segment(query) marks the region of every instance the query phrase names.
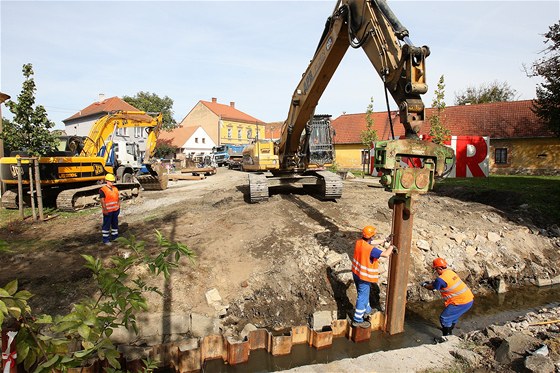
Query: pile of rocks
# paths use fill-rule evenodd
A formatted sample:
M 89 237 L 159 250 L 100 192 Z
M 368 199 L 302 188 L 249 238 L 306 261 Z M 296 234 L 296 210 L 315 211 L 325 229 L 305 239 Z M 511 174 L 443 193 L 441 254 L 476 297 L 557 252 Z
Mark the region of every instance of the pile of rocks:
M 560 372 L 560 305 L 552 308 L 544 308 L 536 312 L 531 312 L 503 325 L 492 325 L 484 329 L 466 333 L 463 337 L 465 349 L 456 350 L 456 357 L 464 361 L 472 368 L 484 368 L 491 371 L 526 371 L 538 373 L 549 373 Z

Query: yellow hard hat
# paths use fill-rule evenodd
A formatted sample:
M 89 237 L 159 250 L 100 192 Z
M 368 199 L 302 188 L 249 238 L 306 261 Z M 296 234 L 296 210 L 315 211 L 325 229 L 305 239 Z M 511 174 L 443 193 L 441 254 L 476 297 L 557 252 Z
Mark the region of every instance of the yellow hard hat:
M 369 239 L 375 235 L 376 233 L 376 228 L 372 226 L 367 226 L 363 228 L 362 232 L 362 236 L 367 239 Z
M 109 173 L 105 175 L 105 180 L 108 181 L 115 182 L 115 176 L 113 174 Z

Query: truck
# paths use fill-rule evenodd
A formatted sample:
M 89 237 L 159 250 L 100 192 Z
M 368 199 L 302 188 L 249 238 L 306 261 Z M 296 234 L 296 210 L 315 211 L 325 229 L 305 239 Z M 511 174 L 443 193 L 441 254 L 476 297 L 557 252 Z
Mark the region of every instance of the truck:
M 39 157 L 39 172 L 44 201 L 64 211 L 72 211 L 98 204 L 98 190 L 107 173 L 113 173 L 117 180 L 117 185 L 122 199 L 133 198 L 139 195 L 141 189 L 165 189 L 167 182 L 166 176 L 151 161 L 155 148 L 157 138 L 162 125 L 162 113 L 153 113 L 130 111 L 116 111 L 108 114 L 96 121 L 86 137 L 74 136 L 63 136 L 59 138 L 59 145 L 56 150 Z M 13 156 L 0 158 L 0 180 L 3 184 L 5 191 L 2 195 L 2 205 L 7 208 L 17 208 L 19 204 L 18 197 L 18 174 L 21 173 L 24 203 L 29 199 L 29 176 L 31 161 L 19 152 Z M 145 156 L 141 163 L 137 145 L 117 141 L 115 134 L 117 129 L 127 127 L 144 127 L 148 133 Z M 138 174 L 142 164 L 147 170 L 147 174 L 143 175 Z
M 226 144 L 213 147 L 211 155 L 212 157 L 212 162 L 216 164 L 219 167 L 226 166 L 226 165 L 230 168 L 241 168 L 242 152 L 246 145 L 239 145 Z
M 425 109 L 421 96 L 427 92 L 425 61 L 430 53 L 428 46 L 416 47 L 410 39 L 408 31 L 400 22 L 384 0 L 338 0 L 332 13 L 328 18 L 314 55 L 292 95 L 287 117 L 282 126 L 280 139 L 274 143 L 274 158 L 270 152 L 270 147 L 256 142 L 246 147 L 243 162 L 243 169 L 255 169 L 261 171 L 249 174 L 249 202 L 258 202 L 268 200 L 270 187 L 300 184 L 308 191 L 320 199 L 333 200 L 342 197 L 342 178 L 328 170 L 328 165 L 334 163 L 334 150 L 329 115 L 315 115 L 316 107 L 323 93 L 349 47 L 360 48 L 364 51 L 387 91 L 398 105 L 401 123 L 405 129 L 407 142 L 402 142 L 404 149 L 394 146 L 381 149 L 398 149 L 406 153 L 422 146 L 416 140 L 425 116 Z M 425 153 L 436 151 L 430 148 Z M 387 175 L 387 180 L 396 181 Z M 396 154 L 384 159 L 392 159 Z M 359 83 L 359 76 L 354 80 Z M 380 153 L 381 158 L 386 155 Z M 268 164 L 261 165 L 261 161 Z

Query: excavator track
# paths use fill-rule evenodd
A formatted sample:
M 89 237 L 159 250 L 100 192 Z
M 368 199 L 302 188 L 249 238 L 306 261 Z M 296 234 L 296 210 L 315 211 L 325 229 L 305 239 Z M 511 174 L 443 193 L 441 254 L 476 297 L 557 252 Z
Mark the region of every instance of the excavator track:
M 166 190 L 168 186 L 168 182 L 169 178 L 167 174 L 163 174 L 159 176 L 145 175 L 137 176 L 138 181 L 144 190 L 154 191 L 155 190 Z
M 269 194 L 268 182 L 266 177 L 264 174 L 257 173 L 248 175 L 249 181 L 250 202 L 255 203 L 268 200 Z
M 99 191 L 100 185 L 95 185 L 74 189 L 68 189 L 63 191 L 58 194 L 56 201 L 57 208 L 62 211 L 76 211 L 81 209 L 99 204 Z M 137 183 L 118 183 L 120 184 L 115 184 L 119 190 L 119 194 L 122 200 L 134 198 L 140 194 L 140 185 Z
M 320 178 L 320 182 L 319 199 L 330 200 L 341 198 L 343 186 L 342 179 L 338 175 L 328 171 L 317 171 L 313 172 Z

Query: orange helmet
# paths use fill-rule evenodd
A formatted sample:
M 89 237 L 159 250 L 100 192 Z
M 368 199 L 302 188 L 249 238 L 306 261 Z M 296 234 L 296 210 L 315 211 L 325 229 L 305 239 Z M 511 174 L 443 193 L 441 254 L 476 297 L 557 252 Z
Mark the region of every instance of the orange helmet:
M 445 260 L 445 259 L 439 257 L 433 260 L 433 268 L 447 268 L 447 263 Z
M 363 228 L 362 232 L 362 236 L 367 239 L 369 239 L 375 235 L 376 233 L 376 228 L 372 226 L 367 226 Z

